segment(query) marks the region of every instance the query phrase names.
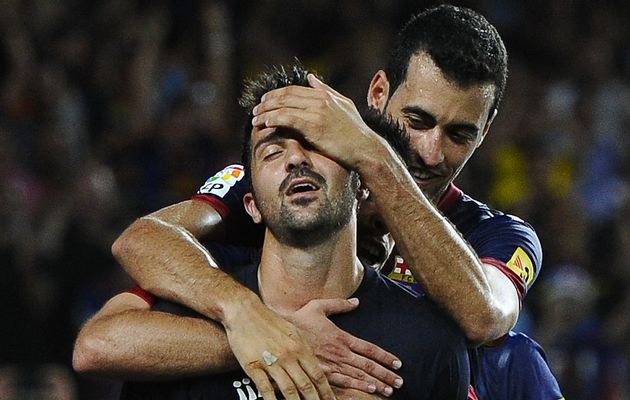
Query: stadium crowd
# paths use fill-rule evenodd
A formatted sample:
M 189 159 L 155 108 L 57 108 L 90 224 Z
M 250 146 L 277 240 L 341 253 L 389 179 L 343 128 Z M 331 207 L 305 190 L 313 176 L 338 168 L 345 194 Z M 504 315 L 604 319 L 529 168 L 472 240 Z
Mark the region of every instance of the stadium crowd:
M 118 384 L 77 377 L 70 368 L 72 344 L 79 326 L 111 295 L 132 284 L 111 256 L 110 247 L 117 234 L 136 218 L 161 207 L 190 197 L 209 175 L 239 158 L 239 131 L 236 99 L 242 78 L 254 74 L 267 65 L 292 62 L 295 57 L 327 78 L 333 87 L 363 105 L 364 88 L 385 55 L 392 33 L 413 13 L 436 2 L 358 0 L 248 1 L 206 0 L 155 1 L 5 0 L 0 23 L 0 232 L 3 277 L 0 281 L 0 399 L 112 399 L 117 397 Z M 544 252 L 543 270 L 525 303 L 517 328 L 541 342 L 567 399 L 630 399 L 630 294 L 623 288 L 630 284 L 630 31 L 630 4 L 620 0 L 512 1 L 474 0 L 452 2 L 479 10 L 500 30 L 510 55 L 510 74 L 504 102 L 488 139 L 456 183 L 468 193 L 532 223 L 541 238 Z

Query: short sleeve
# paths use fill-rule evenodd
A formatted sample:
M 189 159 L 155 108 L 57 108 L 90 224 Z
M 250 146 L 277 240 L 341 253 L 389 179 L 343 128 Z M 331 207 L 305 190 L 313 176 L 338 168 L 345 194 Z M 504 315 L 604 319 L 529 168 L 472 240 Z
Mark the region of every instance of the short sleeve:
M 245 210 L 243 203 L 243 196 L 251 191 L 244 167 L 239 164 L 232 164 L 211 176 L 199 189 L 192 199 L 208 202 L 220 215 L 226 227 L 226 236 L 223 242 L 236 245 L 244 245 L 256 247 L 261 246 L 265 228 L 260 224 L 255 224 Z
M 539 273 L 542 263 L 542 250 L 540 242 L 533 228 L 525 222 L 515 217 L 508 215 L 501 215 L 483 221 L 467 239 L 482 262 L 493 265 L 503 272 L 515 286 L 522 300 L 535 281 Z
M 246 173 L 243 166 L 239 164 L 233 164 L 224 168 L 207 179 L 194 196 L 193 199 L 203 200 L 211 204 L 219 213 L 225 221 L 232 215 L 241 215 L 246 214 L 243 205 L 243 196 L 250 191 L 248 180 L 244 179 Z

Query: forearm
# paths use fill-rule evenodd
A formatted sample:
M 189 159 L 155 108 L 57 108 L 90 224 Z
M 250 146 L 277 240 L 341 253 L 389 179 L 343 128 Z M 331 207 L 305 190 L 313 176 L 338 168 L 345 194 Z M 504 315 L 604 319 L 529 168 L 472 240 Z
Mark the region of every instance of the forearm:
M 422 287 L 433 300 L 447 310 L 462 328 L 470 341 L 478 343 L 500 336 L 509 330 L 515 321 L 510 309 L 501 305 L 492 289 L 482 263 L 474 252 L 448 220 L 440 214 L 419 189 L 405 168 L 403 164 L 389 147 L 380 145 L 375 151 L 363 152 L 365 156 L 357 168 L 363 182 L 369 189 L 385 223 L 390 230 L 398 249 Z
M 79 335 L 75 344 L 74 365 L 78 372 L 94 376 L 127 380 L 172 379 L 216 373 L 236 368 L 238 365 L 229 348 L 225 333 L 221 326 L 211 321 L 198 318 L 183 317 L 152 311 L 134 310 L 107 316 L 88 322 Z
M 186 306 L 216 321 L 223 321 L 226 310 L 235 304 L 235 300 L 255 302 L 259 301 L 255 294 L 241 285 L 224 272 L 219 269 L 209 253 L 197 240 L 192 233 L 177 225 L 166 222 L 158 216 L 153 215 L 136 220 L 116 241 L 112 247 L 113 254 L 132 278 L 146 290 L 160 297 Z

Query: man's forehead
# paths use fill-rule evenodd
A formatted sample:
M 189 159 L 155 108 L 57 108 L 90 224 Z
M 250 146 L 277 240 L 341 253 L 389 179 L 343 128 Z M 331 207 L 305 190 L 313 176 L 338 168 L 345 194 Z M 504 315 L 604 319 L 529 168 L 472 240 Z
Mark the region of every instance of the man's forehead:
M 454 119 L 461 123 L 475 123 L 483 116 L 488 116 L 494 100 L 495 92 L 495 87 L 493 83 L 479 83 L 464 88 L 446 77 L 429 56 L 423 53 L 412 56 L 405 79 L 392 95 L 392 99 L 396 98 L 396 107 L 401 110 L 405 108 L 422 110 L 438 118 L 441 114 L 447 114 L 449 119 Z
M 273 141 L 277 141 L 285 139 L 292 139 L 299 140 L 303 137 L 299 133 L 291 129 L 279 127 L 265 127 L 260 129 L 256 127 L 252 129 L 252 142 L 255 146 L 260 143 L 264 143 Z

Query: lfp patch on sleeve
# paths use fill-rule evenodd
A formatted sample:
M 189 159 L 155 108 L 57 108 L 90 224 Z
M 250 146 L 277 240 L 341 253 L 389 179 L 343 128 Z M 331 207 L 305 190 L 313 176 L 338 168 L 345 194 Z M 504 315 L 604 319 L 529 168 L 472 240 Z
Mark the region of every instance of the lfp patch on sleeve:
M 521 278 L 525 283 L 529 287 L 534 277 L 534 271 L 533 264 L 531 260 L 525 251 L 519 246 L 513 254 L 510 260 L 506 264 L 506 266 Z
M 211 194 L 223 198 L 229 190 L 233 186 L 244 177 L 245 173 L 243 166 L 236 164 L 227 167 L 217 173 L 207 180 L 203 186 L 199 189 L 198 194 Z

